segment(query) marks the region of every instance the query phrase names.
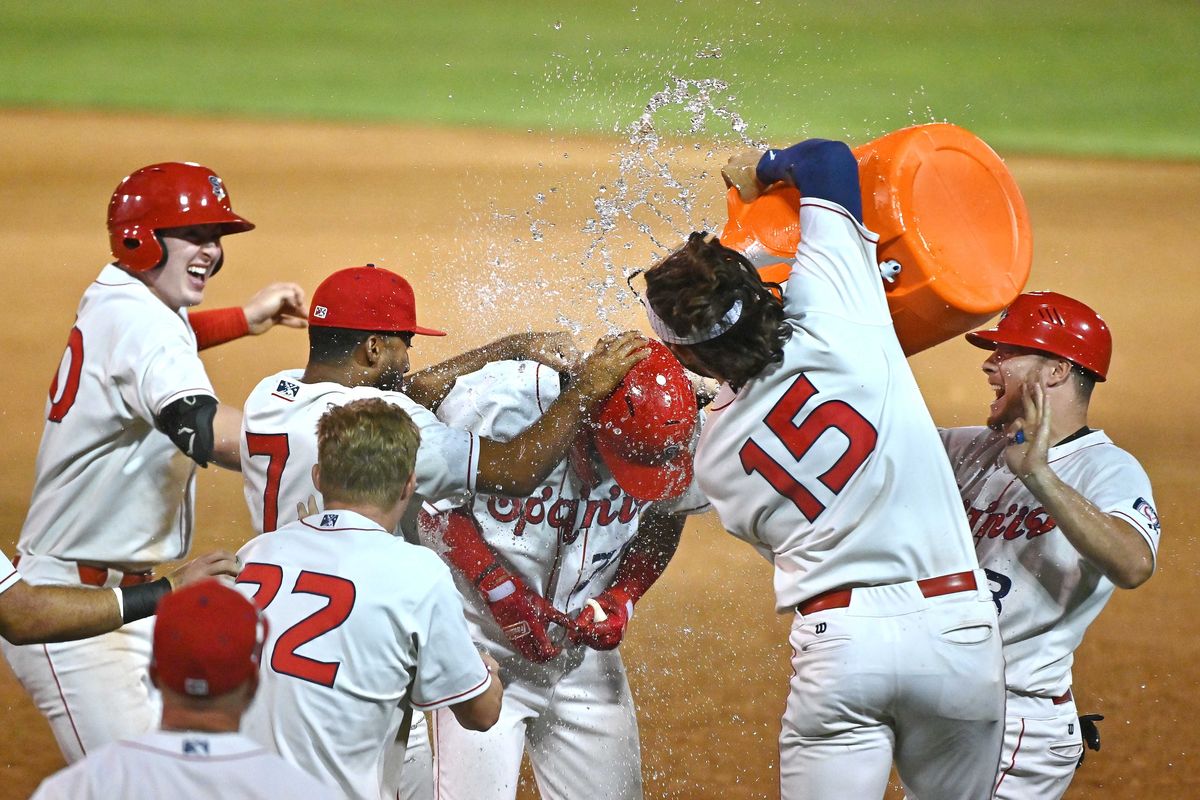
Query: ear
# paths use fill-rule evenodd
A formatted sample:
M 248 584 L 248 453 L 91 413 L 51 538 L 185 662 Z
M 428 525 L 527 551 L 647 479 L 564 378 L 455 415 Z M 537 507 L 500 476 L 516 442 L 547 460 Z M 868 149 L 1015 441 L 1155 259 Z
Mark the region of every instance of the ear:
M 1060 385 L 1069 381 L 1073 370 L 1073 363 L 1064 359 L 1055 358 L 1048 359 L 1043 371 L 1043 375 L 1046 387 L 1048 388 Z
M 319 464 L 314 464 L 311 469 L 311 475 L 314 486 L 320 493 L 321 489 L 320 467 Z
M 415 469 L 409 476 L 401 495 L 401 500 L 407 501 L 411 499 L 415 492 Z
M 381 361 L 383 349 L 382 344 L 382 338 L 372 333 L 363 341 L 361 346 L 363 354 L 363 359 L 367 366 L 374 367 Z

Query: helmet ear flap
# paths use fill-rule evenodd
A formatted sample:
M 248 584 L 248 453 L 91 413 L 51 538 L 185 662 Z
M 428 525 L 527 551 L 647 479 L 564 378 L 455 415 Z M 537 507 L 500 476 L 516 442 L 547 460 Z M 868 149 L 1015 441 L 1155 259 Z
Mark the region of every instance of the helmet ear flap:
M 153 230 L 148 230 L 138 225 L 132 225 L 120 230 L 114 230 L 110 237 L 111 252 L 116 261 L 125 268 L 138 272 L 148 271 L 162 265 L 166 258 L 166 250 L 159 233 Z

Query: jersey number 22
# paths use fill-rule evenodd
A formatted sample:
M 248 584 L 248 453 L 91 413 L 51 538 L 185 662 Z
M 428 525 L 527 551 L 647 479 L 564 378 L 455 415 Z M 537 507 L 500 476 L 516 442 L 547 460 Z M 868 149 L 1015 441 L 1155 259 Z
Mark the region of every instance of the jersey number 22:
M 339 661 L 319 661 L 296 653 L 297 649 L 341 625 L 349 617 L 355 602 L 356 592 L 354 582 L 336 576 L 308 571 L 300 571 L 290 594 L 308 594 L 326 598 L 328 603 L 278 636 L 270 660 L 270 666 L 275 672 L 326 686 L 332 687 L 340 665 Z M 250 583 L 259 585 L 252 599 L 258 608 L 264 611 L 276 597 L 282 585 L 284 571 L 278 565 L 253 561 L 245 566 L 237 579 L 237 583 Z

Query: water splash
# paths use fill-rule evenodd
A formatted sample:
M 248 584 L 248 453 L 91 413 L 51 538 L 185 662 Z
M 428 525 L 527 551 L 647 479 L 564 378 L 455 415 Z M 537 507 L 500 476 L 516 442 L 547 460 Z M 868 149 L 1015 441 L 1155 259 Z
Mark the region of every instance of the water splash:
M 483 281 L 471 280 L 472 271 L 456 276 L 467 314 L 473 311 L 497 334 L 513 331 L 514 321 L 528 329 L 545 329 L 552 315 L 555 325 L 578 335 L 598 320 L 607 332 L 629 326 L 636 301 L 626 282 L 627 275 L 674 250 L 693 229 L 719 230 L 725 219 L 707 219 L 705 214 L 721 205 L 708 202 L 720 192 L 718 173 L 729 153 L 741 147 L 763 147 L 748 137 L 749 126 L 736 109 L 737 99 L 726 82 L 717 78 L 672 77 L 648 98 L 636 120 L 613 129 L 623 140 L 609 158 L 610 171 L 594 170 L 592 189 L 562 191 L 559 184 L 539 187 L 521 194 L 533 200 L 528 207 L 513 211 L 492 205 L 491 213 L 474 225 L 486 251 Z M 538 163 L 537 172 L 556 170 L 572 158 L 571 140 L 562 147 L 560 164 Z M 698 58 L 721 59 L 720 49 L 712 46 L 697 53 Z M 554 310 L 537 315 L 536 309 L 549 303 Z

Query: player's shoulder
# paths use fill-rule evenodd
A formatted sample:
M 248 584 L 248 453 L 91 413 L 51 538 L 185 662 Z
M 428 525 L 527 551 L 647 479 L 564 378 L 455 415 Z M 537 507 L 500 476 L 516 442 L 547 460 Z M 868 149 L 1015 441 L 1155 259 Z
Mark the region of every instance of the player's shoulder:
M 118 341 L 124 342 L 123 346 L 150 348 L 160 346 L 167 341 L 178 340 L 194 347 L 194 337 L 186 320 L 185 312 L 176 312 L 154 296 L 144 284 L 110 263 L 85 291 L 79 306 L 76 324 L 88 333 L 106 333 L 110 337 L 109 348 L 115 347 Z
M 1052 449 L 1050 456 L 1052 462 L 1058 459 L 1069 459 L 1094 472 L 1103 472 L 1122 471 L 1145 475 L 1145 469 L 1134 455 L 1116 444 L 1103 430 L 1093 429 L 1086 434 L 1064 445 L 1059 445 Z
M 437 417 L 450 426 L 474 431 L 506 441 L 519 434 L 540 417 L 561 393 L 560 377 L 556 371 L 537 362 L 508 360 L 489 363 L 481 369 L 459 378 L 438 409 Z

